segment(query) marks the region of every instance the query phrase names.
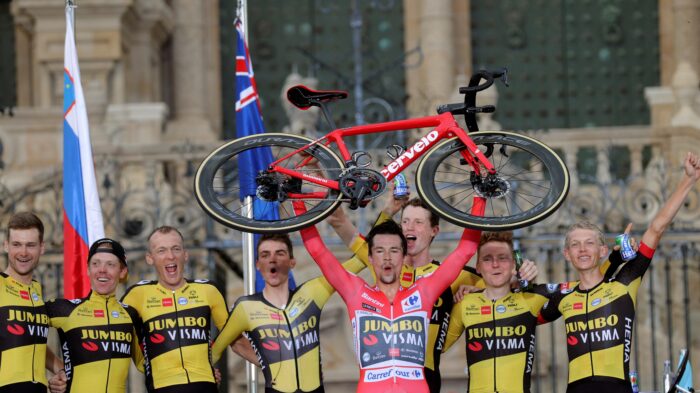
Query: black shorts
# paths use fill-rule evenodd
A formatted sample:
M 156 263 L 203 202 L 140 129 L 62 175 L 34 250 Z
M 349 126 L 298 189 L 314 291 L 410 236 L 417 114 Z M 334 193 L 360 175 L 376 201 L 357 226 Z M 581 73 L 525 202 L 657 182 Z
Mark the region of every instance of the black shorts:
M 0 387 L 0 393 L 46 393 L 48 388 L 44 384 L 31 382 L 21 382 L 23 383 L 18 383 L 7 385 Z
M 609 380 L 587 380 L 577 381 L 568 385 L 566 393 L 588 393 L 592 392 L 599 393 L 632 393 L 631 383 L 617 379 L 609 378 Z
M 428 385 L 430 393 L 439 393 L 441 389 L 441 378 L 439 370 L 437 371 L 432 370 L 427 367 L 424 368 L 425 378 Z
M 180 385 L 176 385 L 155 389 L 151 392 L 156 393 L 218 393 L 218 389 L 216 384 L 211 382 L 196 382 L 188 384 Z

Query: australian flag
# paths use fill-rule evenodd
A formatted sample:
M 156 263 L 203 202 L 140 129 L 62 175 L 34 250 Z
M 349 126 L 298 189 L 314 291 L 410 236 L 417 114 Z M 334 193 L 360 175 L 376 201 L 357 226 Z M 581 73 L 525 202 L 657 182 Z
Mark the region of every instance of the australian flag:
M 241 21 L 237 20 L 235 24 L 237 35 L 236 70 L 236 137 L 242 137 L 265 132 L 260 106 L 258 92 L 254 77 L 253 69 L 248 49 L 244 37 L 244 29 Z M 241 197 L 254 196 L 253 213 L 256 219 L 279 219 L 277 209 L 272 209 L 264 205 L 268 202 L 261 201 L 255 198 L 256 192 L 255 178 L 258 172 L 266 168 L 273 160 L 272 153 L 269 148 L 260 148 L 246 152 L 239 156 L 238 166 L 240 185 Z M 256 270 L 256 292 L 261 292 L 265 284 L 260 272 Z M 295 289 L 295 282 L 290 271 L 289 278 L 289 289 Z M 256 246 L 259 239 L 259 235 L 255 235 L 255 242 Z

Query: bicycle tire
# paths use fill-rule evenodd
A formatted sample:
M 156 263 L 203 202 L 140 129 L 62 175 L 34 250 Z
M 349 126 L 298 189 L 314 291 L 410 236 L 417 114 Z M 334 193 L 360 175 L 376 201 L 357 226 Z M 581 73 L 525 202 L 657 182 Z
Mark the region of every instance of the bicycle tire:
M 490 151 L 489 159 L 496 168 L 506 190 L 501 196 L 485 195 L 471 183 L 472 167 L 467 164 L 462 164 L 460 151 L 465 148 L 462 142 L 456 137 L 442 142 L 429 151 L 419 165 L 416 172 L 416 185 L 419 196 L 437 215 L 454 224 L 468 228 L 491 231 L 500 231 L 511 230 L 535 224 L 552 214 L 564 201 L 568 192 L 570 183 L 569 173 L 565 164 L 553 150 L 538 140 L 511 132 L 488 131 L 473 133 L 469 135 L 485 155 Z M 487 201 L 484 217 L 470 215 L 472 196 L 485 196 Z
M 257 204 L 259 210 L 270 209 L 277 212 L 279 218 L 265 219 L 247 218 L 240 192 L 241 187 L 238 169 L 239 160 L 244 152 L 252 154 L 261 153 L 261 148 L 269 148 L 274 160 L 312 143 L 312 140 L 301 136 L 278 133 L 265 133 L 238 138 L 221 146 L 208 155 L 201 163 L 195 175 L 194 189 L 196 198 L 203 210 L 218 222 L 228 227 L 241 231 L 257 233 L 283 233 L 295 231 L 318 222 L 333 212 L 340 203 L 341 194 L 337 191 L 308 182 L 301 182 L 298 187 L 305 192 L 323 190 L 328 193 L 324 198 L 316 200 L 304 200 L 307 207 L 307 212 L 299 216 L 294 215 L 291 199 L 274 202 L 266 202 L 257 195 L 253 197 L 253 203 Z M 316 144 L 294 155 L 279 164 L 283 166 L 296 168 L 299 163 L 310 155 L 318 161 L 318 168 L 309 168 L 317 177 L 319 171 L 323 171 L 323 176 L 336 180 L 343 169 L 343 161 L 326 146 Z M 283 182 L 289 178 L 277 173 L 275 181 Z M 259 192 L 258 182 L 252 177 L 252 186 Z

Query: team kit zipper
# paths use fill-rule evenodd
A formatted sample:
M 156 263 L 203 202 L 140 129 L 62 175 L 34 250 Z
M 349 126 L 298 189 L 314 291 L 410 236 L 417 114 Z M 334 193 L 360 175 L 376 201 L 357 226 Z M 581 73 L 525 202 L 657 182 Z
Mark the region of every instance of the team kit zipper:
M 299 368 L 297 351 L 296 344 L 296 338 L 293 333 L 292 327 L 285 311 L 282 309 L 282 315 L 284 316 L 290 336 L 292 339 L 292 348 L 294 355 L 295 369 L 297 386 L 297 390 L 301 389 L 300 385 Z
M 107 329 L 108 333 L 111 333 L 111 326 L 110 317 L 111 315 L 109 309 L 109 298 L 105 298 L 105 311 L 107 319 Z M 109 385 L 111 368 L 112 355 L 112 351 L 110 348 L 108 361 L 107 380 L 105 388 L 105 393 L 106 393 L 110 390 L 108 389 Z M 108 334 L 108 338 L 112 336 Z
M 181 332 L 179 322 L 177 322 L 178 349 L 179 350 L 182 369 L 183 369 L 187 378 L 187 383 L 191 383 L 188 372 L 184 364 L 184 359 L 183 355 L 181 339 L 182 335 Z M 173 305 L 175 309 L 175 317 L 176 321 L 179 321 L 176 293 L 177 292 L 173 291 L 172 292 Z

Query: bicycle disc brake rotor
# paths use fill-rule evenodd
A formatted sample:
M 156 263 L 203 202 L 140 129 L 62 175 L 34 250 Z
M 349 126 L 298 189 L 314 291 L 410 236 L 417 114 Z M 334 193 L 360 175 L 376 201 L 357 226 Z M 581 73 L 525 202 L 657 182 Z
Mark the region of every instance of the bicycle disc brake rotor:
M 502 198 L 506 196 L 511 189 L 510 183 L 498 175 L 490 174 L 482 178 L 477 175 L 476 173 L 472 172 L 472 184 L 475 192 L 479 197 L 488 198 Z
M 350 199 L 350 208 L 355 209 L 359 206 L 365 206 L 371 200 L 380 195 L 386 186 L 386 179 L 378 172 L 374 170 L 363 168 L 355 168 L 350 170 L 340 178 L 340 190 L 344 196 Z
M 256 177 L 256 182 L 257 186 L 256 191 L 256 196 L 260 199 L 267 202 L 281 202 L 285 200 L 287 193 L 294 192 L 300 192 L 301 188 L 301 180 L 297 179 L 288 179 L 284 176 L 278 173 L 272 173 L 265 171 L 260 171 Z

